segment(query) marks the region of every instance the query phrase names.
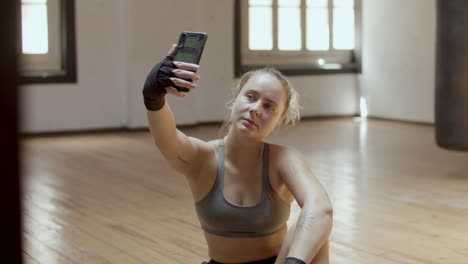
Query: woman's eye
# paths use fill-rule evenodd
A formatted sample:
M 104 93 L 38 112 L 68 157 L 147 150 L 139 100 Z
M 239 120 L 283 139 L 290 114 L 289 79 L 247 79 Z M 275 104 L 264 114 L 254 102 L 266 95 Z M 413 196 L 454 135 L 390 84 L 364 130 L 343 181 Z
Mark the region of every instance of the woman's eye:
M 245 96 L 249 99 L 253 99 L 253 95 L 252 94 L 248 94 Z

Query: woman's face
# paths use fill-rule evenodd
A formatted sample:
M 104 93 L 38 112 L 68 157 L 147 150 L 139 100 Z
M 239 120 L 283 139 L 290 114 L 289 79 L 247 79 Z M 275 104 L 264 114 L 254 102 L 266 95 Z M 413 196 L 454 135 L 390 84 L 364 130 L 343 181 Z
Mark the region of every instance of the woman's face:
M 251 137 L 262 139 L 272 132 L 280 120 L 285 107 L 287 95 L 286 90 L 277 78 L 269 74 L 263 73 L 258 73 L 253 76 L 247 81 L 235 100 L 231 114 L 231 120 L 232 126 L 231 128 L 246 134 Z

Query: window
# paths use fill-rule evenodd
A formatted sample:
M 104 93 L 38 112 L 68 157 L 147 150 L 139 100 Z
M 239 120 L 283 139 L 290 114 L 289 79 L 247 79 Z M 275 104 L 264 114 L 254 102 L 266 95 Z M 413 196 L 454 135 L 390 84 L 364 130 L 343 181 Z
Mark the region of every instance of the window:
M 67 82 L 76 82 L 76 63 L 74 29 L 74 0 L 21 0 L 21 38 L 19 50 L 20 68 L 20 78 L 23 83 Z
M 360 0 L 236 0 L 236 6 L 235 23 L 236 77 L 243 72 L 266 65 L 273 65 L 285 73 L 294 74 L 329 73 L 344 72 L 359 72 L 360 50 L 359 43 L 360 21 Z

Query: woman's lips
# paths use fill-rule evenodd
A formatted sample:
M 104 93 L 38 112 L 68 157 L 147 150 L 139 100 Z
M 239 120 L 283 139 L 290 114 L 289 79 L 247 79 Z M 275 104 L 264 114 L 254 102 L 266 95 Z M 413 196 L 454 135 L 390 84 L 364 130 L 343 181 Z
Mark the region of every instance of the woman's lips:
M 242 119 L 253 125 L 258 127 L 256 123 L 252 120 L 247 118 L 244 118 Z

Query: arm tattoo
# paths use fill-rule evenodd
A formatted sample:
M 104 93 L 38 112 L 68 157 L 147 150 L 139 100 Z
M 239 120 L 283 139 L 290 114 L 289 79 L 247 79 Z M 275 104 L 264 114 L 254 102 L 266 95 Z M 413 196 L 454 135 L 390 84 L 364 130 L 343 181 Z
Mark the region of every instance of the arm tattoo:
M 189 162 L 185 161 L 185 160 L 178 156 L 177 158 L 181 161 L 186 165 L 189 165 Z
M 310 212 L 303 210 L 297 222 L 296 230 L 301 231 L 306 231 L 304 230 L 309 229 L 312 227 L 314 220 L 314 218 Z

